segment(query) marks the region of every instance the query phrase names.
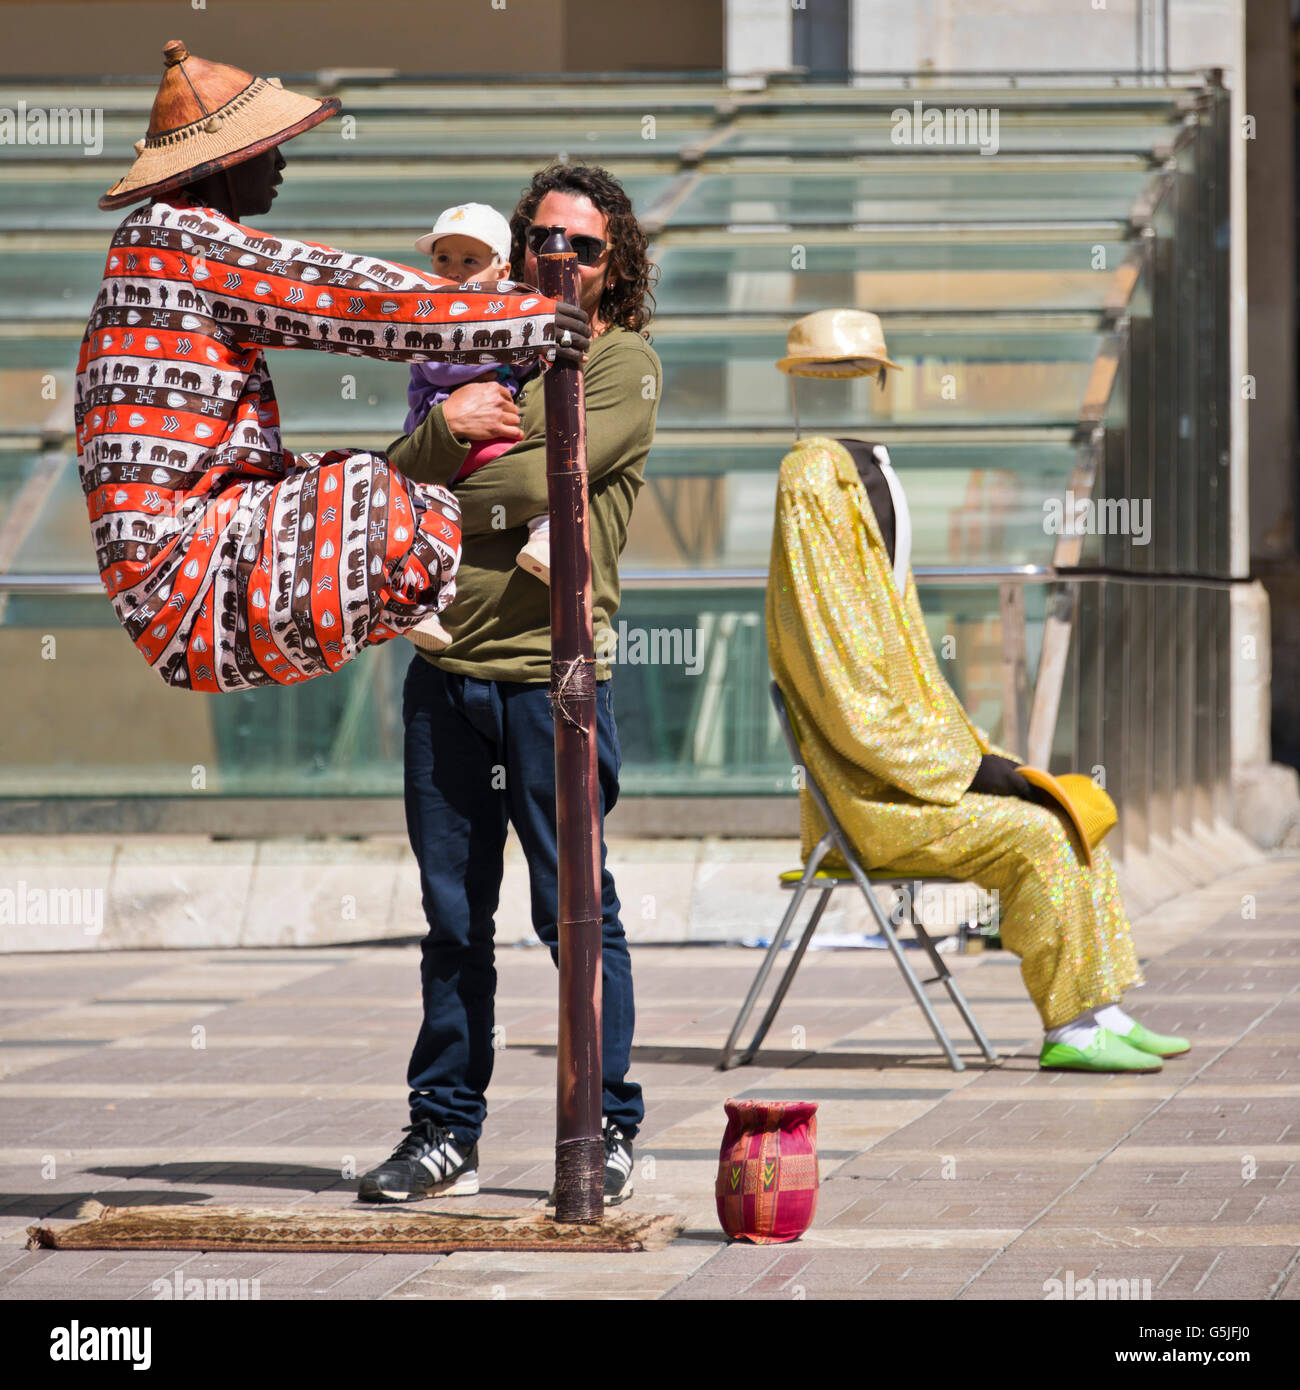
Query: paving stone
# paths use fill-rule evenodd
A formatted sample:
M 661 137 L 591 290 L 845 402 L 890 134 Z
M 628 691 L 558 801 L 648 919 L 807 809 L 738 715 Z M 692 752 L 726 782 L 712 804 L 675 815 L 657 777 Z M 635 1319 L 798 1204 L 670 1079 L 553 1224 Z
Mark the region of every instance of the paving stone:
M 0 985 L 0 1062 L 14 1058 L 0 1095 L 0 1298 L 156 1299 L 161 1279 L 256 1280 L 259 1299 L 830 1299 L 1046 1298 L 1053 1278 L 1135 1281 L 1139 1298 L 1300 1298 L 1300 883 L 1300 862 L 1291 859 L 1246 870 L 1259 917 L 1240 922 L 1233 879 L 1165 906 L 1134 934 L 1159 945 L 1144 962 L 1149 984 L 1126 1002 L 1151 1028 L 1192 1036 L 1194 1052 L 1145 1077 L 1040 1074 L 1036 1015 L 1020 987 L 1016 961 L 997 952 L 954 961 L 962 986 L 1005 1059 L 989 1067 L 960 1042 L 969 1069 L 948 1070 L 890 959 L 866 951 L 810 954 L 764 1050 L 750 1067 L 720 1074 L 716 1058 L 758 961 L 745 950 L 633 946 L 639 1022 L 632 1066 L 648 1097 L 631 1210 L 678 1212 L 687 1229 L 667 1250 L 641 1255 L 463 1253 L 450 1256 L 24 1251 L 25 1227 L 37 1220 L 68 1221 L 88 1195 L 110 1203 L 197 1202 L 355 1209 L 356 1173 L 388 1156 L 406 1119 L 405 1065 L 418 1023 L 419 948 L 359 946 L 325 953 L 218 951 L 9 957 Z M 497 1017 L 507 1043 L 496 1053 L 477 1197 L 420 1204 L 423 1209 L 540 1209 L 553 1175 L 556 975 L 547 952 L 501 950 Z M 775 1247 L 726 1242 L 718 1229 L 712 1189 L 728 1097 L 745 1096 L 817 1100 L 822 1181 L 816 1225 L 805 1240 Z M 957 1014 L 945 1003 L 939 1014 L 960 1039 Z

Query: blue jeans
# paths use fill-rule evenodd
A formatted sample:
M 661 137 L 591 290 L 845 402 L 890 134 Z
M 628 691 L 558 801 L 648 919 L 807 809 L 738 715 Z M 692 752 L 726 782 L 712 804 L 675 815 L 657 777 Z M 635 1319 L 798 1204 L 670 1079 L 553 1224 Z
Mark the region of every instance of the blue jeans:
M 422 944 L 423 1018 L 408 1069 L 412 1121 L 432 1119 L 466 1145 L 479 1138 L 494 1059 L 494 915 L 498 905 L 508 824 L 514 826 L 529 866 L 532 926 L 558 963 L 558 900 L 554 734 L 545 684 L 483 680 L 444 672 L 417 653 L 408 669 L 403 692 L 405 739 L 405 805 L 409 839 L 420 868 L 423 908 L 430 929 Z M 632 1136 L 645 1116 L 640 1086 L 627 1081 L 634 1024 L 631 964 L 612 875 L 606 870 L 602 818 L 616 802 L 621 761 L 609 681 L 597 682 L 598 769 L 602 819 L 603 1013 L 603 1113 Z

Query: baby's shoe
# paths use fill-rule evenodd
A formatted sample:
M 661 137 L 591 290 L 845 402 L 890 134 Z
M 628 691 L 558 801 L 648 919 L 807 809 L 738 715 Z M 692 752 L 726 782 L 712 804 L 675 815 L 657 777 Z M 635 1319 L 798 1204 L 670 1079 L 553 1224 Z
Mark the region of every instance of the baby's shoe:
M 530 537 L 529 541 L 522 547 L 516 558 L 517 565 L 529 573 L 537 577 L 544 583 L 549 585 L 550 568 L 550 552 L 549 541 L 543 538 Z
M 452 638 L 435 615 L 426 618 L 407 631 L 404 635 L 418 647 L 427 651 L 439 651 L 450 645 Z

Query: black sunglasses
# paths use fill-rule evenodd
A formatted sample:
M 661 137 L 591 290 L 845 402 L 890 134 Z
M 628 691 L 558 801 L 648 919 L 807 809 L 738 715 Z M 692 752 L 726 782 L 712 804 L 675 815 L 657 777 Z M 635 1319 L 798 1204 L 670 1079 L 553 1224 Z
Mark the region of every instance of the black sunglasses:
M 607 247 L 607 242 L 601 238 L 585 234 L 574 234 L 567 237 L 576 255 L 579 265 L 589 267 L 596 265 Z M 539 224 L 534 224 L 527 227 L 526 238 L 529 249 L 535 254 L 539 253 L 551 233 L 550 227 Z

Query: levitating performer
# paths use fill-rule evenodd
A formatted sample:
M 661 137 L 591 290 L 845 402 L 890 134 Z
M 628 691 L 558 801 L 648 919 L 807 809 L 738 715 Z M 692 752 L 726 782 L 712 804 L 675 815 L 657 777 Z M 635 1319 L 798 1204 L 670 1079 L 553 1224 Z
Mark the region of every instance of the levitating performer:
M 800 438 L 781 464 L 767 599 L 769 659 L 808 768 L 868 871 L 969 880 L 999 895 L 1002 942 L 1020 957 L 1023 980 L 1045 1026 L 1041 1068 L 1112 1072 L 1159 1071 L 1162 1059 L 1189 1051 L 1186 1039 L 1153 1034 L 1119 1007 L 1123 992 L 1142 981 L 1112 862 L 1103 846 L 1081 839 L 1073 821 L 975 727 L 941 673 L 926 630 L 909 564 L 911 530 L 906 497 L 883 445 L 816 435 Z M 780 369 L 793 376 L 854 377 L 901 369 L 888 358 L 878 317 L 849 309 L 810 314 L 792 327 Z M 801 793 L 802 846 L 805 859 L 827 829 L 808 792 Z M 833 849 L 827 863 L 844 867 Z
M 133 168 L 99 201 L 104 209 L 150 200 L 125 219 L 112 238 L 103 279 L 81 346 L 75 387 L 78 458 L 102 578 L 117 616 L 148 664 L 172 686 L 212 692 L 296 682 L 338 669 L 367 646 L 398 636 L 451 601 L 460 553 L 460 508 L 448 489 L 404 479 L 380 453 L 341 449 L 297 457 L 284 449 L 265 348 L 313 350 L 400 361 L 519 362 L 550 354 L 579 354 L 587 345 L 586 315 L 509 281 L 461 286 L 402 265 L 251 230 L 238 219 L 269 211 L 285 162 L 278 146 L 338 111 L 338 99 L 315 100 L 230 66 L 195 58 L 175 39 L 164 47 L 165 71 Z

